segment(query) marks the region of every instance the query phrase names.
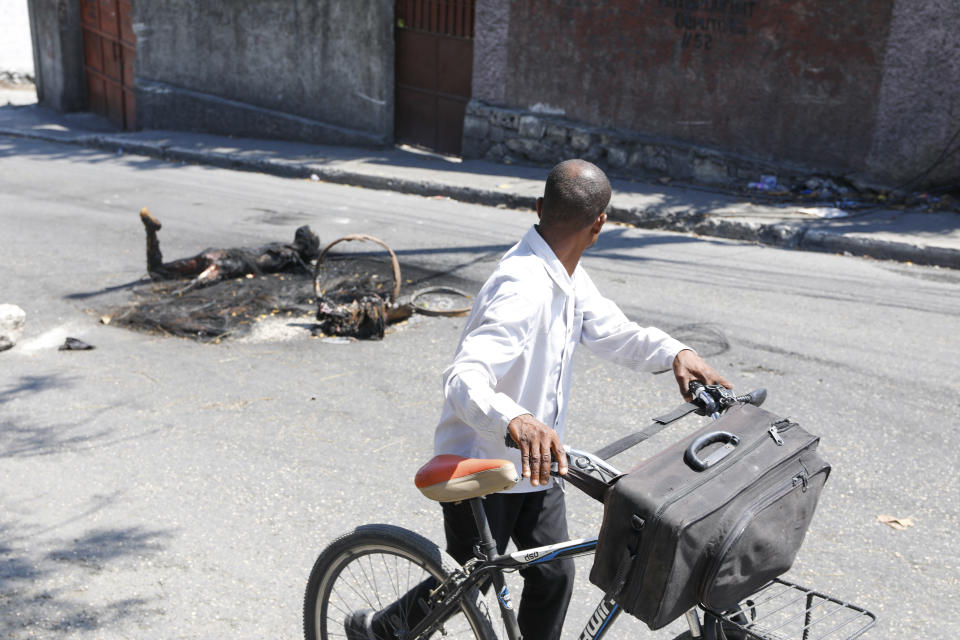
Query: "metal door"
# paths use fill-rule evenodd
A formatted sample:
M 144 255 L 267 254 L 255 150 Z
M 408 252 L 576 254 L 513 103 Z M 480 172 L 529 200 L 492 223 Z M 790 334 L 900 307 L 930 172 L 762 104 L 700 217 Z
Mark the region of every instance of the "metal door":
M 132 28 L 131 0 L 80 0 L 81 8 L 86 77 L 90 110 L 105 117 L 118 127 L 128 129 L 135 129 L 134 75 L 133 71 L 136 38 Z
M 400 142 L 456 155 L 460 154 L 465 110 L 471 93 L 474 23 L 474 0 L 396 0 L 396 72 L 395 139 Z

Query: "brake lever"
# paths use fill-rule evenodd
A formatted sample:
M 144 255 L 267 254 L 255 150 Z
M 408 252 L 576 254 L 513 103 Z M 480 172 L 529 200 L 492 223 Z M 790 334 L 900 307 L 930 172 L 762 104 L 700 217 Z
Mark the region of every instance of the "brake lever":
M 710 415 L 715 421 L 722 412 L 740 401 L 731 390 L 718 384 L 706 385 L 694 380 L 688 387 L 694 398 L 693 402 L 701 408 L 695 412 L 699 415 Z
M 688 387 L 689 392 L 693 397 L 692 403 L 700 407 L 694 412 L 701 416 L 717 414 L 718 409 L 717 404 L 706 386 L 698 381 L 692 381 Z

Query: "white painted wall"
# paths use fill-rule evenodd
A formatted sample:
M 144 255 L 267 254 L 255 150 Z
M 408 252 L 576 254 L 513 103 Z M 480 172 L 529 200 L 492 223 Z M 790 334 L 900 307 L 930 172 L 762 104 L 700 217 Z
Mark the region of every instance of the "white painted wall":
M 6 71 L 16 74 L 34 75 L 34 66 L 28 12 L 27 0 L 0 0 L 0 72 Z

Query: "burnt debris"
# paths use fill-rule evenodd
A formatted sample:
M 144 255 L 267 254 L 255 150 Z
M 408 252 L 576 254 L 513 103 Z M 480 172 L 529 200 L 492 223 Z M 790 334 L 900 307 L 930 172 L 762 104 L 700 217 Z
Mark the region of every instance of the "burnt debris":
M 252 248 L 207 249 L 192 257 L 164 262 L 157 233 L 163 225 L 146 207 L 139 212 L 146 235 L 147 271 L 153 283 L 133 290 L 133 301 L 105 316 L 108 323 L 204 341 L 217 341 L 246 334 L 259 321 L 269 317 L 282 316 L 320 336 L 343 336 L 359 339 L 382 339 L 388 325 L 408 318 L 416 311 L 431 315 L 460 315 L 470 310 L 462 305 L 467 294 L 448 287 L 428 287 L 401 301 L 402 280 L 398 258 L 386 243 L 372 236 L 354 235 L 336 239 L 320 251 L 320 238 L 307 226 L 298 227 L 291 243 L 275 242 Z M 330 250 L 340 242 L 369 241 L 383 247 L 389 259 L 384 260 L 382 254 L 332 254 Z

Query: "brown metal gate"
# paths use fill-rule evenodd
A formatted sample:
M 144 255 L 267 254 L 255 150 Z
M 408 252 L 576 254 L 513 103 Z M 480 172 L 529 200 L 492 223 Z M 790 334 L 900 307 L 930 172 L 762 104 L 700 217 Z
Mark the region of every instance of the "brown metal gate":
M 451 154 L 460 154 L 465 110 L 471 94 L 475 0 L 396 0 L 396 82 L 395 137 L 396 141 Z
M 90 110 L 105 117 L 117 126 L 126 129 L 135 129 L 134 76 L 134 62 L 136 38 L 132 28 L 131 0 L 80 0 L 81 7 L 86 76 Z

